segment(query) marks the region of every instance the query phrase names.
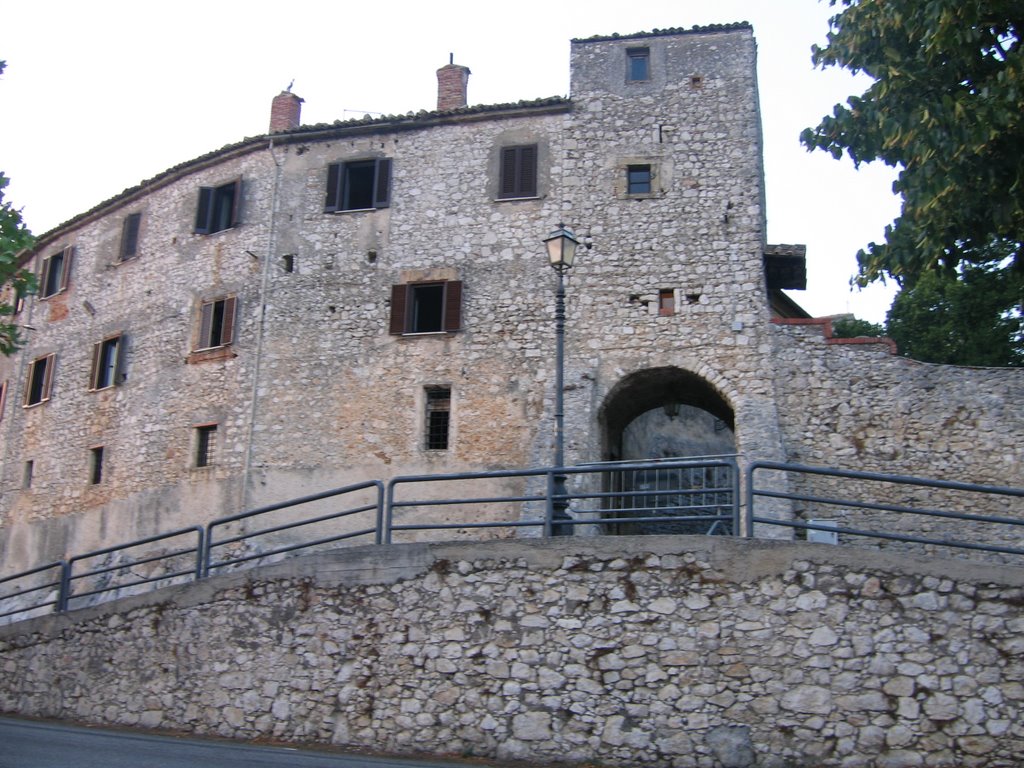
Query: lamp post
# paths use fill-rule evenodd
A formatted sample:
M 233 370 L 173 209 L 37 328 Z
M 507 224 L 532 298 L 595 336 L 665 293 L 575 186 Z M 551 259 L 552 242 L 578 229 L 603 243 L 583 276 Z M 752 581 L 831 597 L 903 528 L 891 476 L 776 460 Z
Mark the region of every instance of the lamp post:
M 572 267 L 579 242 L 571 230 L 559 223 L 558 228 L 544 239 L 548 254 L 550 266 L 558 273 L 555 314 L 556 344 L 555 417 L 555 445 L 554 468 L 561 469 L 564 465 L 564 347 L 565 325 L 565 273 Z M 573 519 L 566 511 L 569 505 L 567 496 L 566 475 L 560 471 L 554 477 L 553 498 L 549 499 L 553 535 L 572 535 L 573 527 L 559 523 Z

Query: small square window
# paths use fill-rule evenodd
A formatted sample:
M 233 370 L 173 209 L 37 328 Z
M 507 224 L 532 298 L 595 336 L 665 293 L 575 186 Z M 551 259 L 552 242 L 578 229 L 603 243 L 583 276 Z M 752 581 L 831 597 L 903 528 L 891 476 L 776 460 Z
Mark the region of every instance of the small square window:
M 650 53 L 649 48 L 631 48 L 626 50 L 627 62 L 627 81 L 646 81 L 650 79 Z
M 651 167 L 648 163 L 643 165 L 629 165 L 627 168 L 627 193 L 631 195 L 638 194 L 650 194 L 652 190 L 652 176 Z
M 214 463 L 214 457 L 216 444 L 217 424 L 199 426 L 195 428 L 196 435 L 195 450 L 195 466 L 198 468 L 210 466 Z
M 426 398 L 425 429 L 425 449 L 430 450 L 446 450 L 449 446 L 450 408 L 451 398 L 451 392 L 449 388 L 435 387 L 428 387 L 425 391 Z
M 661 289 L 659 292 L 659 315 L 664 316 L 669 316 L 675 314 L 675 293 L 673 289 Z
M 73 252 L 73 246 L 68 246 L 60 252 L 44 259 L 39 282 L 41 298 L 47 298 L 67 290 Z
M 89 484 L 96 485 L 101 483 L 103 476 L 104 446 L 98 446 L 90 449 L 90 457 Z
M 121 362 L 123 343 L 123 336 L 119 334 L 108 338 L 94 345 L 93 350 L 93 359 L 90 377 L 90 390 L 96 390 L 103 389 L 116 385 Z
M 241 180 L 236 180 L 217 187 L 201 187 L 199 197 L 195 226 L 195 234 L 210 234 L 236 227 L 238 223 L 238 217 L 241 198 Z
M 118 257 L 119 261 L 125 261 L 134 258 L 138 252 L 138 240 L 142 214 L 140 213 L 132 213 L 125 218 L 122 228 L 122 234 Z
M 378 158 L 359 161 L 332 164 L 328 166 L 327 191 L 325 203 L 325 213 L 343 211 L 364 210 L 389 207 L 390 200 L 391 158 Z

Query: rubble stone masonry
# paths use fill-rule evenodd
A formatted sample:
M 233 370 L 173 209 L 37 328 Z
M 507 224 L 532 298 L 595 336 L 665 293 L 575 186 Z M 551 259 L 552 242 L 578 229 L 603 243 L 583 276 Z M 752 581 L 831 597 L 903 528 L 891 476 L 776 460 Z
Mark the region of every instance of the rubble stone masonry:
M 1024 752 L 1024 575 L 1018 570 L 936 558 L 929 560 L 806 544 L 673 536 L 471 544 L 416 544 L 335 551 L 0 628 L 0 711 L 105 724 L 182 730 L 240 738 L 319 742 L 402 754 L 427 753 L 609 765 L 690 768 L 910 768 L 921 766 L 1012 768 Z

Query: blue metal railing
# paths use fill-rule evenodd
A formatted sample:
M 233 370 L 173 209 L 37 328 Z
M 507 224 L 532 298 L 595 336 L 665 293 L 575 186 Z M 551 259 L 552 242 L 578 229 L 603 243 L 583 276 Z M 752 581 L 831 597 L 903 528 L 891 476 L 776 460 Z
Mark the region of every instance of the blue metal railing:
M 13 591 L 0 595 L 0 619 L 18 615 L 27 618 L 45 608 L 67 611 L 71 601 L 119 594 L 144 585 L 203 578 L 213 571 L 343 541 L 362 539 L 384 546 L 402 532 L 533 528 L 544 537 L 567 534 L 581 527 L 597 533 L 692 533 L 754 536 L 758 526 L 782 526 L 797 532 L 814 531 L 1014 555 L 1024 555 L 1024 549 L 997 538 L 990 541 L 942 538 L 907 531 L 864 528 L 850 523 L 851 515 L 883 513 L 901 519 L 952 520 L 1007 527 L 1015 541 L 1024 533 L 1024 510 L 1016 517 L 999 514 L 982 514 L 871 500 L 853 495 L 810 493 L 799 478 L 822 477 L 834 485 L 845 480 L 906 486 L 925 491 L 954 491 L 1015 500 L 1024 497 L 1021 489 L 770 462 L 754 462 L 745 469 L 746 517 L 741 514 L 740 474 L 734 456 L 603 463 L 568 467 L 395 477 L 388 482 L 367 481 L 215 519 L 205 526 L 194 526 L 82 554 L 0 579 L 0 586 L 13 585 Z M 194 537 L 194 543 L 171 549 L 151 547 L 133 557 L 130 551 L 184 536 Z M 823 522 L 807 518 L 807 509 L 838 509 L 842 512 Z M 576 487 L 561 496 L 555 494 L 556 476 L 565 475 Z M 285 517 L 248 531 L 248 521 L 268 520 L 277 512 Z M 81 571 L 81 563 L 105 557 L 100 566 Z M 555 518 L 556 508 L 568 510 L 568 518 Z M 182 559 L 194 555 L 194 565 L 182 566 Z M 453 493 L 462 484 L 470 484 L 463 494 Z M 761 512 L 781 504 L 773 516 Z
M 374 543 L 381 544 L 381 536 L 383 512 L 383 483 L 379 481 L 368 481 L 295 499 L 216 519 L 207 525 L 201 575 L 208 575 L 211 570 L 349 539 L 373 535 Z M 373 503 L 364 503 L 348 508 L 242 533 L 215 540 L 214 529 L 281 510 L 290 510 L 319 501 L 355 494 L 366 489 L 374 489 Z M 348 531 L 334 531 L 328 535 L 309 540 L 272 544 L 268 547 L 261 547 L 256 551 L 216 561 L 212 560 L 214 548 L 236 545 L 262 537 L 349 517 L 370 511 L 374 512 L 374 523 L 372 527 Z
M 884 540 L 1013 555 L 1024 555 L 1024 548 L 999 543 L 958 538 L 925 536 L 905 530 L 882 530 L 857 527 L 854 523 L 858 518 L 869 519 L 871 513 L 880 512 L 898 515 L 894 520 L 953 520 L 973 523 L 972 530 L 977 530 L 978 523 L 1004 527 L 1009 532 L 1005 539 L 1024 540 L 1024 509 L 1020 517 L 944 510 L 932 507 L 864 500 L 865 485 L 857 486 L 857 490 L 843 495 L 820 495 L 816 493 L 791 491 L 758 483 L 758 474 L 774 472 L 787 479 L 782 485 L 788 485 L 793 476 L 801 480 L 806 476 L 826 478 L 835 481 L 857 481 L 864 484 L 880 484 L 1018 499 L 1024 498 L 1024 489 L 867 472 L 835 469 L 783 463 L 759 461 L 749 464 L 746 471 L 746 504 L 748 511 L 745 536 L 753 538 L 755 534 L 755 524 L 784 527 L 804 531 L 818 531 Z M 772 517 L 756 514 L 758 498 L 779 500 L 802 507 L 803 519 Z M 832 515 L 827 521 L 813 520 L 818 513 Z M 883 495 L 892 496 L 892 491 L 883 491 Z

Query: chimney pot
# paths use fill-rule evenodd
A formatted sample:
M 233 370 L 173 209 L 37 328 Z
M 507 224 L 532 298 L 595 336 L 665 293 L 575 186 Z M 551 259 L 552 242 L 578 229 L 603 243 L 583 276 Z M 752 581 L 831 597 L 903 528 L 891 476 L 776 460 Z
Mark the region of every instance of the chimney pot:
M 269 129 L 270 133 L 282 132 L 297 129 L 300 125 L 300 119 L 302 99 L 288 90 L 280 93 L 273 99 L 271 113 Z
M 437 107 L 438 111 L 447 111 L 461 108 L 467 106 L 467 92 L 468 78 L 471 73 L 468 67 L 453 64 L 453 54 L 450 54 L 450 63 L 437 70 L 438 86 L 438 98 Z

